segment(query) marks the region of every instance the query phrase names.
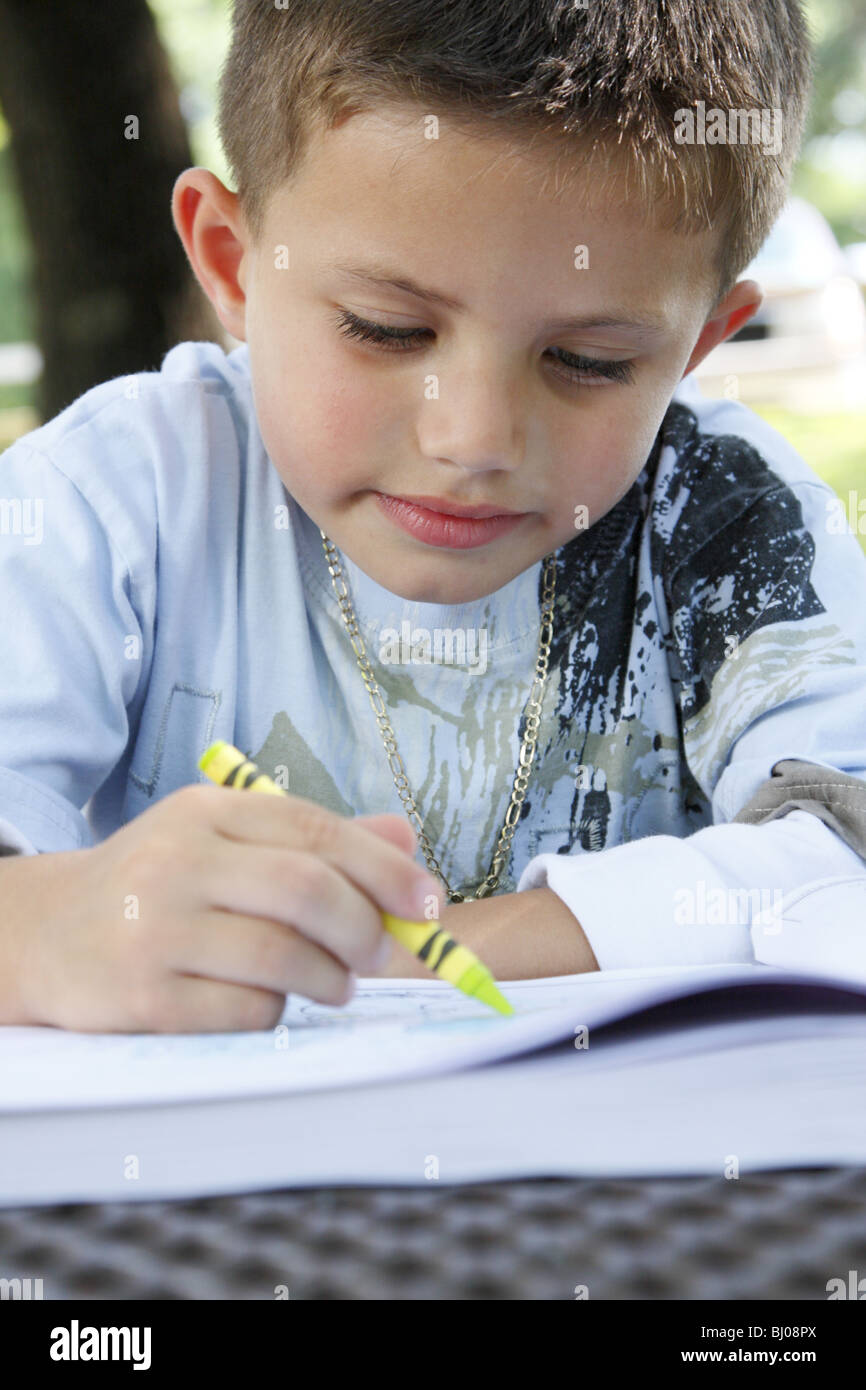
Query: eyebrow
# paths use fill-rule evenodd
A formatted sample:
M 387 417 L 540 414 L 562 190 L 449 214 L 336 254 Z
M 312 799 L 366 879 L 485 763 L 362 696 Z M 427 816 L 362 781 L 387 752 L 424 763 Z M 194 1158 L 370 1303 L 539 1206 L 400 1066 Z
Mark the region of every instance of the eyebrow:
M 430 303 L 440 305 L 459 312 L 464 312 L 466 307 L 462 302 L 441 292 L 422 286 L 410 278 L 393 273 L 385 267 L 342 264 L 333 263 L 328 268 L 331 272 L 363 284 L 371 284 L 400 291 Z M 547 321 L 542 327 L 547 331 L 580 331 L 593 328 L 625 329 L 649 337 L 663 334 L 668 327 L 662 320 L 651 316 L 635 316 L 624 313 L 614 312 L 604 315 L 589 314 L 581 316 L 561 317 Z

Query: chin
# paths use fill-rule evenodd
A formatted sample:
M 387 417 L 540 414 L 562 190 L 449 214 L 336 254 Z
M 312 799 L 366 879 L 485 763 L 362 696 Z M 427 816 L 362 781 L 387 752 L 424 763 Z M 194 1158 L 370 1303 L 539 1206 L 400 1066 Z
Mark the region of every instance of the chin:
M 461 578 L 454 575 L 444 578 L 421 580 L 413 584 L 402 578 L 393 583 L 383 580 L 383 585 L 407 601 L 452 606 L 470 603 L 488 596 L 510 581 L 485 578 L 483 574 L 472 576 L 467 575 Z

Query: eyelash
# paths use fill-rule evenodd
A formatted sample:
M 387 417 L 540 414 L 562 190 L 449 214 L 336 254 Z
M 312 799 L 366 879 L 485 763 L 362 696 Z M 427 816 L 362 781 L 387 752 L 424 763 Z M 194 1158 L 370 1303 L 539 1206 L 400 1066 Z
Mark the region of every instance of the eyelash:
M 373 343 L 390 351 L 406 351 L 402 344 L 412 344 L 432 331 L 425 329 L 399 329 L 369 322 L 346 310 L 340 310 L 337 319 L 340 332 L 345 336 Z M 570 354 L 561 349 L 555 349 L 568 360 L 556 359 L 573 373 L 566 378 L 574 384 L 586 383 L 586 377 L 601 378 L 617 383 L 628 384 L 633 381 L 634 369 L 631 361 L 609 361 Z

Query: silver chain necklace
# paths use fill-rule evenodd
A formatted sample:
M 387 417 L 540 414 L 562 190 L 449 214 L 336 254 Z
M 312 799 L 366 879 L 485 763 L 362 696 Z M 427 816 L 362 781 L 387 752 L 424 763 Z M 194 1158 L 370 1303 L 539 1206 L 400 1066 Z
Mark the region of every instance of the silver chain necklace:
M 499 884 L 501 870 L 518 822 L 520 808 L 524 800 L 534 757 L 553 632 L 553 612 L 556 572 L 555 553 L 547 556 L 544 572 L 539 643 L 535 678 L 524 710 L 526 726 L 510 801 L 488 873 L 474 894 L 468 891 L 469 885 L 457 891 L 451 889 L 434 855 L 412 796 L 405 770 L 377 683 L 374 678 L 335 548 L 323 530 L 319 528 L 330 575 L 340 609 L 376 719 L 399 797 L 414 827 L 428 867 L 444 884 L 450 902 L 455 903 L 483 898 L 492 895 Z

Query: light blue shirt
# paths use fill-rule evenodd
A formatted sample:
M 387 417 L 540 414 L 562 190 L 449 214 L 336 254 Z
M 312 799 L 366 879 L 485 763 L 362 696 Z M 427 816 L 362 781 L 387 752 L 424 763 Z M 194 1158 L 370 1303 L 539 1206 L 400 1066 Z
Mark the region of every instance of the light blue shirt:
M 804 758 L 866 778 L 866 562 L 833 494 L 777 433 L 736 402 L 704 400 L 688 378 L 672 402 L 644 471 L 612 512 L 558 550 L 554 636 L 535 759 L 500 892 L 549 885 L 579 919 L 602 968 L 757 959 L 819 966 L 828 931 L 844 931 L 843 954 L 866 970 L 866 932 L 834 908 L 834 927 L 822 919 L 821 883 L 866 883 L 866 864 L 826 824 L 801 811 L 761 826 L 729 823 L 782 757 Z M 184 342 L 167 353 L 160 371 L 118 378 L 95 387 L 0 456 L 0 602 L 4 634 L 0 710 L 0 841 L 26 854 L 92 846 L 184 784 L 204 780 L 196 761 L 215 738 L 231 741 L 291 791 L 343 815 L 403 810 L 329 575 L 318 527 L 288 494 L 263 445 L 252 402 L 248 349 Z M 538 650 L 541 560 L 488 597 L 460 606 L 409 602 L 380 586 L 340 553 L 348 587 L 427 836 L 452 888 L 477 885 L 487 874 L 510 799 Z M 766 935 L 754 919 L 771 894 L 801 904 L 798 928 Z M 748 912 L 732 909 L 749 892 Z

